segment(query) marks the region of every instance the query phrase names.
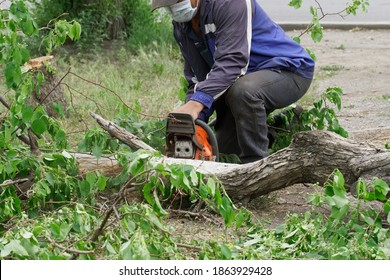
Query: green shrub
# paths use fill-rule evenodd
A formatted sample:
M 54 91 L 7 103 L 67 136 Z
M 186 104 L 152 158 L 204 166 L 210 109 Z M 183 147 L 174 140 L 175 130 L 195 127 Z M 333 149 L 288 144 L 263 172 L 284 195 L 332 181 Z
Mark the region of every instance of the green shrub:
M 167 17 L 157 12 L 152 13 L 150 4 L 148 0 L 120 0 L 116 1 L 106 0 L 93 1 L 89 0 L 43 0 L 35 4 L 34 12 L 39 26 L 44 27 L 50 25 L 52 18 L 76 19 L 82 25 L 83 33 L 81 38 L 77 45 L 81 50 L 89 52 L 96 50 L 104 40 L 128 40 L 130 47 L 135 50 L 142 46 L 148 45 L 155 41 L 159 43 L 168 42 L 173 42 L 173 37 L 171 33 L 171 25 Z

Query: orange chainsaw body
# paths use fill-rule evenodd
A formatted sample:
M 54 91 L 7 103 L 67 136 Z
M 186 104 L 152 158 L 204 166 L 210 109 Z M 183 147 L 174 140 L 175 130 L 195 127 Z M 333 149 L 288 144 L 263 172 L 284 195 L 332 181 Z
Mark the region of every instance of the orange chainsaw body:
M 204 122 L 194 122 L 192 118 L 189 114 L 175 113 L 171 113 L 168 117 L 166 132 L 166 155 L 169 157 L 193 159 L 200 160 L 215 161 L 218 157 L 218 150 L 215 143 L 216 143 L 215 137 L 210 128 Z M 210 140 L 214 140 L 214 148 L 210 141 Z
M 195 154 L 194 159 L 201 160 L 206 160 L 210 161 L 213 160 L 213 152 L 210 142 L 209 144 L 209 139 L 208 134 L 205 129 L 200 126 L 201 125 L 196 125 L 195 128 L 196 132 L 195 133 L 195 138 L 202 148 L 201 149 L 197 147 L 195 151 Z

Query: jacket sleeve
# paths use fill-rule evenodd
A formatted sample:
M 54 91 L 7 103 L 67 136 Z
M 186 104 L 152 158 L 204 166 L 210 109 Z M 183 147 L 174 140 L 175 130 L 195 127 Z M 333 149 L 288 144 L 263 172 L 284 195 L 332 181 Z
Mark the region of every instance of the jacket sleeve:
M 208 108 L 211 108 L 213 101 L 222 95 L 238 78 L 246 73 L 249 62 L 252 32 L 252 26 L 251 21 L 252 9 L 251 0 L 224 0 L 215 2 L 212 10 L 215 26 L 208 26 L 216 35 L 215 41 L 214 64 L 206 79 L 196 84 L 194 88 L 194 94 L 189 98 L 201 103 Z
M 190 66 L 186 59 L 184 59 L 184 76 L 188 83 L 188 88 L 186 94 L 186 102 L 193 99 L 191 99 L 194 93 L 194 88 L 197 81 L 196 75 L 192 71 Z M 214 107 L 213 109 L 211 105 L 209 109 L 209 107 L 205 107 L 201 112 L 198 117 L 200 119 L 207 123 L 210 117 L 213 113 L 214 111 Z

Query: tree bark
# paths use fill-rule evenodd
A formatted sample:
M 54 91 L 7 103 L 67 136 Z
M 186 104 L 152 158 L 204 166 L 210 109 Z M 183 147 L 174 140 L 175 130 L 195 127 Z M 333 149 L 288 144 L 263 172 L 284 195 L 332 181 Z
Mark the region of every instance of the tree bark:
M 53 108 L 55 104 L 62 106 L 64 112 L 66 112 L 68 105 L 68 103 L 65 97 L 62 85 L 58 83 L 59 79 L 56 75 L 46 69 L 45 63 L 49 62 L 53 65 L 55 64 L 53 56 L 45 56 L 32 59 L 25 66 L 27 69 L 41 72 L 45 78 L 43 82 L 40 86 L 40 91 L 34 91 L 31 97 L 30 102 L 36 105 L 41 103 L 48 115 L 52 117 L 57 117 L 59 116 L 58 112 Z
M 343 173 L 347 188 L 351 187 L 361 178 L 368 180 L 378 177 L 390 184 L 390 151 L 379 149 L 373 145 L 346 139 L 334 133 L 326 131 L 309 131 L 296 134 L 290 146 L 271 155 L 263 160 L 243 165 L 193 160 L 189 160 L 161 157 L 161 161 L 170 164 L 175 163 L 191 165 L 195 167 L 197 171 L 209 176 L 214 176 L 218 178 L 231 198 L 238 200 L 245 200 L 254 198 L 297 183 L 316 183 L 323 184 L 334 170 L 338 169 Z M 93 116 L 103 128 L 116 138 L 135 149 L 146 149 L 152 151 L 155 150 L 140 140 L 134 135 L 93 113 Z M 99 170 L 108 175 L 117 175 L 121 171 L 114 158 L 97 160 L 92 156 L 85 155 L 81 158 L 76 154 L 76 159 L 80 162 L 80 167 L 83 172 Z

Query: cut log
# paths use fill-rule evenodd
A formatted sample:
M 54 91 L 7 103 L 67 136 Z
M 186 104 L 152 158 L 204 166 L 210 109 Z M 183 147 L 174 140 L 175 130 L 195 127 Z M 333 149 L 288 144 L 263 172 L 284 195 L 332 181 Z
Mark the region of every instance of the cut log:
M 328 180 L 329 176 L 335 169 L 339 169 L 344 175 L 347 188 L 353 186 L 360 178 L 369 179 L 378 177 L 390 184 L 390 151 L 379 149 L 373 145 L 346 139 L 334 133 L 326 131 L 309 131 L 296 134 L 293 138 L 292 144 L 288 147 L 275 153 L 264 159 L 256 162 L 240 165 L 205 161 L 189 160 L 161 157 L 161 161 L 170 164 L 184 164 L 194 166 L 197 171 L 209 176 L 214 176 L 218 178 L 231 198 L 235 200 L 247 200 L 298 183 L 317 183 L 322 184 Z M 134 135 L 113 123 L 105 120 L 94 113 L 93 116 L 98 122 L 111 136 L 136 149 L 154 150 Z M 120 172 L 115 159 L 96 160 L 93 156 L 84 156 L 82 160 L 76 157 L 80 163 L 80 167 L 83 172 L 99 170 L 110 175 Z

